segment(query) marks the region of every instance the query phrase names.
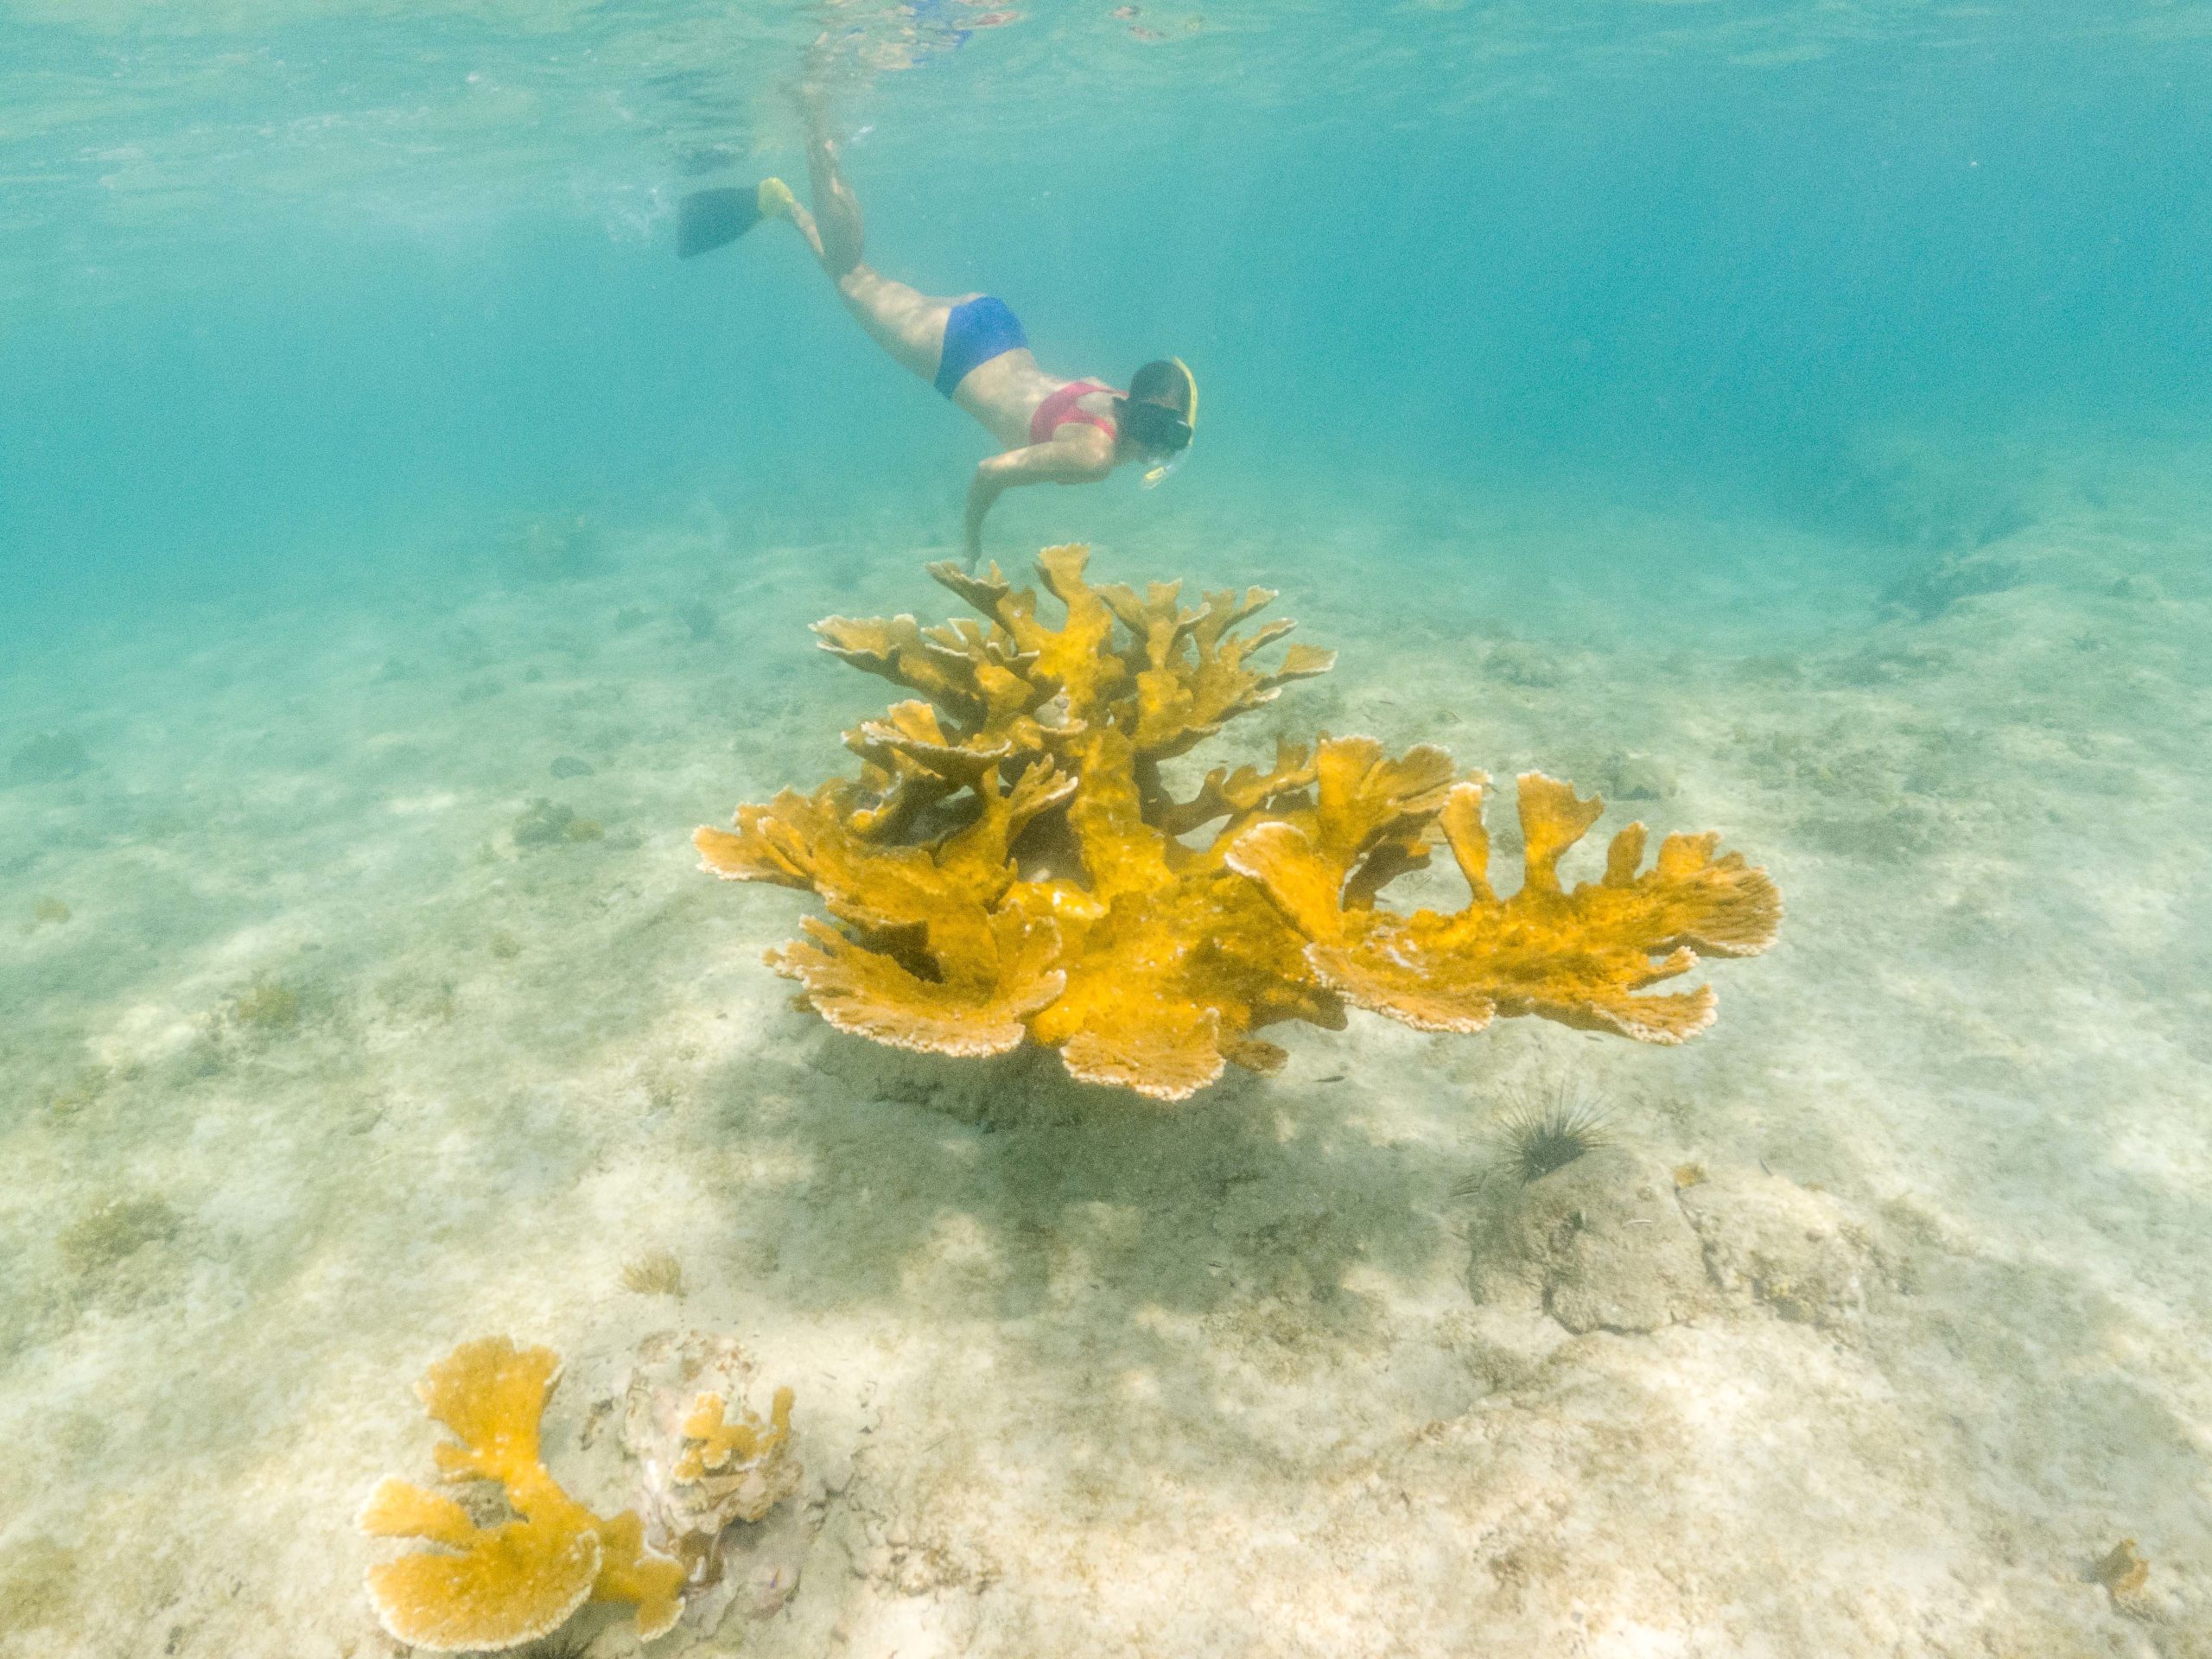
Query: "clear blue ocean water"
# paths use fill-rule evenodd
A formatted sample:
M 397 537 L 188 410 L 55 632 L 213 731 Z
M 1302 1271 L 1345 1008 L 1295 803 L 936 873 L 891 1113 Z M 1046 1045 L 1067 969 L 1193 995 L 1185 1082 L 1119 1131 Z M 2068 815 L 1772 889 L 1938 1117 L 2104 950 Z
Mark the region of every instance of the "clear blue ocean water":
M 1767 512 L 1847 532 L 1847 551 L 1878 566 L 1922 525 L 1854 440 L 1899 422 L 1942 429 L 1957 471 L 2002 490 L 1983 456 L 2020 432 L 2191 429 L 2207 412 L 2207 41 L 2189 6 L 1694 4 L 1291 6 L 1032 6 L 1007 26 L 952 35 L 975 7 L 824 9 L 900 70 L 849 75 L 842 104 L 877 263 L 931 292 L 997 291 L 1024 316 L 1047 365 L 1113 376 L 1171 349 L 1198 365 L 1208 400 L 1205 465 L 1182 492 L 1253 518 L 1287 489 L 1376 518 L 1501 480 Z M 245 588 L 339 563 L 369 575 L 436 512 L 648 510 L 707 491 L 762 535 L 908 518 L 912 537 L 938 537 L 976 435 L 874 359 L 788 235 L 692 266 L 669 257 L 671 200 L 715 155 L 798 173 L 788 85 L 818 23 L 807 6 L 297 10 L 272 2 L 228 8 L 12 5 L 5 16 L 6 312 L 0 338 L 0 531 L 12 620 Z M 1083 535 L 1090 504 L 1066 503 L 1053 533 Z
M 0 1659 L 400 1659 L 363 1576 L 401 1551 L 355 1525 L 378 1478 L 432 1469 L 416 1380 L 463 1343 L 502 1335 L 563 1355 L 546 1457 L 584 1502 L 665 1522 L 690 1354 L 734 1399 L 797 1389 L 792 1487 L 767 1520 L 733 1522 L 656 1655 L 1690 1659 L 2212 1659 L 2212 3 L 1880 0 L 0 0 Z M 1345 1031 L 1272 1027 L 1287 1058 L 1170 1108 L 1071 1084 L 1032 1051 L 977 1062 L 906 1054 L 830 1030 L 763 963 L 805 902 L 701 874 L 692 828 L 853 766 L 838 739 L 890 691 L 815 650 L 814 619 L 957 610 L 918 566 L 959 551 L 961 499 L 988 435 L 866 339 L 787 224 L 680 261 L 684 193 L 806 172 L 794 84 L 820 86 L 880 270 L 933 294 L 1003 296 L 1050 372 L 1112 380 L 1174 353 L 1202 390 L 1197 443 L 1173 480 L 1010 493 L 986 545 L 1018 577 L 1040 545 L 1087 541 L 1105 579 L 1262 585 L 1339 664 L 1200 749 L 1176 786 L 1317 730 L 1440 746 L 1488 774 L 1501 891 L 1519 879 L 1511 779 L 1541 768 L 1662 832 L 1712 830 L 1774 876 L 1788 910 L 1772 951 L 1707 964 L 1719 1020 L 1676 1048 L 1518 1018 L 1446 1036 L 1355 1011 Z M 1601 1116 L 1582 1157 L 1510 1179 L 1516 1122 L 1562 1101 Z M 592 1603 L 533 1659 L 638 1652 L 626 1611 Z M 1462 902 L 1440 867 L 1391 889 L 1402 906 Z

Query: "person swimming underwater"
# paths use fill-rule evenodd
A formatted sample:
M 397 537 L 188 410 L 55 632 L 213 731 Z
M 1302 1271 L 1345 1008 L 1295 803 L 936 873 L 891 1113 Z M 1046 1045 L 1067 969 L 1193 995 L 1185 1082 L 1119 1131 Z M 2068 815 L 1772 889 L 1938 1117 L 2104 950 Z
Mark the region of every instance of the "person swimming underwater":
M 753 190 L 703 190 L 684 200 L 679 219 L 678 252 L 687 257 L 728 243 L 764 218 L 785 217 L 798 229 L 854 316 L 887 353 L 978 421 L 1004 448 L 976 466 L 967 496 L 963 542 L 966 565 L 972 569 L 981 556 L 982 525 L 994 504 L 1007 489 L 1043 483 L 1071 485 L 1098 481 L 1125 464 L 1142 465 L 1147 486 L 1160 482 L 1180 463 L 1193 437 L 1198 394 L 1191 372 L 1177 357 L 1145 363 L 1122 391 L 1093 378 L 1062 379 L 1039 367 L 1020 321 L 1002 300 L 983 293 L 940 299 L 886 276 L 864 262 L 864 226 L 858 200 L 839 170 L 836 148 L 810 109 L 809 162 L 814 212 L 799 203 L 781 179 L 766 179 Z

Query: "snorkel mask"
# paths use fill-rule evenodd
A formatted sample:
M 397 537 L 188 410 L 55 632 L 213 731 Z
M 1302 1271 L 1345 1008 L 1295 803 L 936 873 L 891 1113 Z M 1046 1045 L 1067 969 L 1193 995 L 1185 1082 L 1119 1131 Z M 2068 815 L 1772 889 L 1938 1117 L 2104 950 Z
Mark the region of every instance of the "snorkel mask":
M 1148 446 L 1170 451 L 1166 458 L 1148 468 L 1141 477 L 1143 488 L 1154 489 L 1179 469 L 1187 459 L 1195 434 L 1198 395 L 1194 376 L 1179 356 L 1170 359 L 1184 374 L 1189 395 L 1188 417 L 1178 417 L 1172 410 L 1155 404 L 1132 404 L 1130 413 L 1147 409 L 1152 412 L 1132 426 L 1132 435 Z

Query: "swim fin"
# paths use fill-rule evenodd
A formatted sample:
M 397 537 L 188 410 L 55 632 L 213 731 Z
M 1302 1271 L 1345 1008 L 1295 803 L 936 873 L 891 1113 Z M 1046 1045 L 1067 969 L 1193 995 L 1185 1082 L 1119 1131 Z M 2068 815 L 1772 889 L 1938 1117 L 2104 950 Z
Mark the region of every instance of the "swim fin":
M 790 189 L 780 179 L 768 178 L 754 188 L 715 188 L 694 192 L 683 197 L 678 206 L 677 248 L 679 257 L 687 258 L 711 251 L 741 238 L 765 217 L 782 216 L 794 201 Z

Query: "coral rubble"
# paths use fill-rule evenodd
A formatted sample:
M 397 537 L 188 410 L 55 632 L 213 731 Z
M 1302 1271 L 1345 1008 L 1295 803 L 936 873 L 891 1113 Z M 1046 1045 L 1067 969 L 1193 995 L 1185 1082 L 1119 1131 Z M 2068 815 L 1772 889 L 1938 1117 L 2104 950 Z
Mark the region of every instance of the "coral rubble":
M 623 1443 L 643 1470 L 643 1508 L 652 1543 L 682 1563 L 694 1591 L 709 1591 L 726 1579 L 725 1557 L 733 1546 L 732 1529 L 762 1522 L 774 1506 L 797 1491 L 804 1471 L 792 1453 L 791 1417 L 795 1396 L 791 1388 L 776 1389 L 766 1423 L 744 1405 L 755 1367 L 734 1341 L 694 1332 L 662 1332 L 646 1340 L 625 1394 Z
M 694 838 L 709 873 L 812 891 L 831 913 L 767 957 L 836 1027 L 900 1048 L 959 1056 L 995 1055 L 1030 1040 L 1055 1048 L 1074 1077 L 1180 1101 L 1221 1076 L 1227 1061 L 1268 1072 L 1284 1052 L 1253 1033 L 1287 1019 L 1341 1029 L 1348 1003 L 1432 1031 L 1474 1031 L 1497 1014 L 1532 1014 L 1654 1042 L 1679 1042 L 1712 1021 L 1713 992 L 1640 995 L 1709 955 L 1753 955 L 1771 942 L 1781 906 L 1771 882 L 1710 836 L 1669 836 L 1646 872 L 1640 823 L 1613 837 L 1602 880 L 1563 889 L 1556 867 L 1603 809 L 1540 772 L 1519 779 L 1526 873 L 1521 891 L 1500 899 L 1488 885 L 1484 777 L 1458 775 L 1447 753 L 1424 745 L 1394 758 L 1368 737 L 1279 743 L 1272 766 L 1212 769 L 1186 800 L 1174 798 L 1162 766 L 1334 662 L 1333 653 L 1294 645 L 1269 668 L 1254 659 L 1293 625 L 1240 628 L 1276 596 L 1267 589 L 1213 593 L 1187 607 L 1179 582 L 1135 588 L 1085 581 L 1086 549 L 1046 549 L 1037 568 L 1065 614 L 1051 626 L 1033 590 L 941 563 L 929 571 L 983 616 L 925 628 L 912 616 L 816 624 L 825 650 L 918 695 L 843 734 L 861 773 L 738 810 L 733 830 L 702 828 Z M 1438 841 L 1448 846 L 1471 893 L 1460 912 L 1400 914 L 1376 903 L 1388 882 L 1426 865 Z
M 794 1393 L 787 1387 L 778 1389 L 772 1400 L 769 1421 L 764 1424 L 741 1403 L 738 1420 L 728 1419 L 728 1403 L 720 1393 L 700 1393 L 683 1427 L 687 1448 L 675 1467 L 676 1479 L 702 1484 L 736 1478 L 741 1471 L 776 1459 L 788 1440 Z M 742 1517 L 758 1519 L 757 1512 Z
M 638 1634 L 649 1638 L 671 1628 L 682 1611 L 683 1567 L 645 1548 L 642 1522 L 632 1510 L 602 1519 L 575 1501 L 557 1484 L 540 1459 L 539 1425 L 561 1368 L 557 1355 L 542 1347 L 519 1349 L 505 1338 L 466 1343 L 428 1371 L 416 1389 L 429 1415 L 449 1428 L 461 1443 L 435 1448 L 441 1478 L 450 1483 L 493 1483 L 499 1488 L 508 1517 L 492 1524 L 456 1500 L 389 1477 L 372 1492 L 358 1523 L 372 1536 L 420 1539 L 443 1548 L 410 1554 L 371 1568 L 367 1585 L 384 1628 L 401 1643 L 439 1652 L 514 1648 L 557 1630 L 585 1601 L 634 1603 Z

